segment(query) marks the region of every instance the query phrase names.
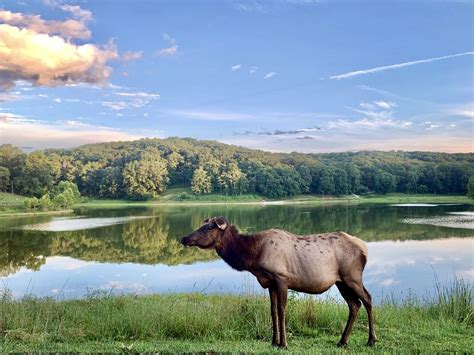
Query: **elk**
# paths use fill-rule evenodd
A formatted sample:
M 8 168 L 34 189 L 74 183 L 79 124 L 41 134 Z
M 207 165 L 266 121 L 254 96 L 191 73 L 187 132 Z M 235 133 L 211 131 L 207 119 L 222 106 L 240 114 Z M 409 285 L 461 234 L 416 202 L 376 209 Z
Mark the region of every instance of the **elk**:
M 181 240 L 183 246 L 196 246 L 203 249 L 215 248 L 216 252 L 228 265 L 239 271 L 248 271 L 254 275 L 262 287 L 269 290 L 273 330 L 272 345 L 287 348 L 285 314 L 288 289 L 311 294 L 321 294 L 335 284 L 349 307 L 349 318 L 337 346 L 346 346 L 355 320 L 362 303 L 367 311 L 369 324 L 369 336 L 367 345 L 373 346 L 376 341 L 371 296 L 362 283 L 362 274 L 367 260 L 368 250 L 366 245 L 362 240 L 343 232 L 338 232 L 301 236 L 277 229 L 266 230 L 252 235 L 243 235 L 223 217 L 214 217 L 205 220 L 201 227 Z

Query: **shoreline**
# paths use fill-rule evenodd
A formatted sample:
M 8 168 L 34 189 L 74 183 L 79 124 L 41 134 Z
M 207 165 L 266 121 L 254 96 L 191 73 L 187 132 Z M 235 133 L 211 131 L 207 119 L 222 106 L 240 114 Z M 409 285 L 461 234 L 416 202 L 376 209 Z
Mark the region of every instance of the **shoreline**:
M 66 209 L 68 210 L 50 211 L 26 212 L 5 212 L 7 213 L 0 212 L 0 218 L 13 217 L 23 217 L 49 215 L 73 214 L 75 210 L 71 209 Z
M 400 195 L 380 195 L 368 197 L 318 197 L 312 196 L 303 198 L 299 197 L 287 199 L 273 200 L 237 200 L 221 201 L 217 200 L 213 201 L 203 200 L 188 201 L 170 200 L 131 201 L 119 199 L 117 200 L 105 200 L 95 199 L 79 204 L 73 207 L 139 206 L 194 206 L 233 205 L 266 206 L 291 205 L 312 205 L 351 204 L 379 203 L 384 204 L 415 203 L 448 204 L 474 204 L 474 200 L 470 200 L 468 197 L 459 195 Z
M 23 210 L 16 212 L 11 210 L 3 212 L 0 211 L 0 218 L 72 214 L 77 208 L 100 208 L 141 207 L 176 207 L 241 206 L 255 206 L 259 207 L 274 206 L 288 206 L 295 205 L 322 206 L 339 205 L 344 204 L 348 205 L 369 204 L 412 204 L 423 203 L 436 205 L 437 204 L 466 204 L 470 205 L 474 204 L 474 200 L 462 195 L 438 195 L 420 194 L 416 195 L 406 194 L 390 194 L 386 195 L 360 196 L 345 196 L 341 197 L 327 196 L 297 196 L 292 198 L 275 200 L 269 199 L 256 200 L 253 195 L 246 200 L 246 196 L 238 196 L 234 199 L 224 200 L 218 200 L 223 197 L 217 194 L 215 200 L 210 199 L 194 200 L 181 200 L 163 199 L 144 201 L 135 201 L 120 199 L 113 200 L 111 199 L 94 199 L 74 205 L 72 209 L 53 211 L 36 211 L 26 212 Z

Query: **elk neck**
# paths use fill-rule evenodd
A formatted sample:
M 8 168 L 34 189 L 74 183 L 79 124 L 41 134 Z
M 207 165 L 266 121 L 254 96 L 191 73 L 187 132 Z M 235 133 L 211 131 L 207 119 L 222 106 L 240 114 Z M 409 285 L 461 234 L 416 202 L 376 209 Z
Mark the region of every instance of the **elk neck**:
M 250 270 L 257 260 L 259 252 L 256 241 L 253 235 L 243 235 L 239 234 L 235 226 L 229 226 L 224 232 L 221 238 L 221 242 L 215 248 L 219 256 L 231 267 L 239 271 Z

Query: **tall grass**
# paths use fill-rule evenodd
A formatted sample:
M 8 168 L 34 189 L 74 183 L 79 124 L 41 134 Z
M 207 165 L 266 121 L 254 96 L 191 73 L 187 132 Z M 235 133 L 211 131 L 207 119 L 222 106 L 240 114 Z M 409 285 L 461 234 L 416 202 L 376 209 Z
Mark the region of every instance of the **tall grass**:
M 91 293 L 86 299 L 61 301 L 50 298 L 25 297 L 18 301 L 13 300 L 7 289 L 0 294 L 0 342 L 57 343 L 73 343 L 91 341 L 107 342 L 116 341 L 167 341 L 171 340 L 190 341 L 224 341 L 261 340 L 269 342 L 271 335 L 270 305 L 267 297 L 255 295 L 239 296 L 227 295 L 177 294 L 142 296 L 112 296 L 106 293 Z M 428 341 L 438 342 L 445 337 L 450 341 L 463 334 L 472 334 L 473 319 L 472 286 L 462 281 L 456 281 L 451 285 L 437 288 L 437 298 L 431 302 L 386 303 L 375 307 L 377 329 L 386 343 L 405 340 L 416 342 L 417 335 Z M 287 325 L 289 339 L 310 339 L 325 336 L 335 343 L 340 335 L 347 319 L 347 305 L 336 301 L 321 301 L 314 297 L 294 297 L 290 294 L 287 310 Z M 354 328 L 355 336 L 367 338 L 367 316 L 362 308 Z M 427 349 L 421 344 L 414 347 L 420 350 Z

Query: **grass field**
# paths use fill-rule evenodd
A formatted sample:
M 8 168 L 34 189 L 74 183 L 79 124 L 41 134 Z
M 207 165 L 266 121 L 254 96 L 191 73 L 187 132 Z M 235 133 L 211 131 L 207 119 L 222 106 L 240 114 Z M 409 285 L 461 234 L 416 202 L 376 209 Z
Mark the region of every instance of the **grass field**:
M 5 290 L 1 302 L 0 329 L 0 352 L 51 351 L 105 351 L 116 352 L 167 351 L 190 352 L 280 352 L 270 346 L 271 328 L 268 298 L 254 295 L 241 296 L 221 295 L 181 294 L 113 297 L 106 294 L 93 293 L 83 300 L 63 301 L 41 298 L 27 297 L 20 301 L 13 301 Z M 312 297 L 300 298 L 290 294 L 287 310 L 287 323 L 289 338 L 289 352 L 338 352 L 395 352 L 399 353 L 428 352 L 455 352 L 468 353 L 474 351 L 472 343 L 474 316 L 472 306 L 472 285 L 457 280 L 451 286 L 439 289 L 437 299 L 429 304 L 416 299 L 407 299 L 400 304 L 388 302 L 375 307 L 377 333 L 379 340 L 374 350 L 365 346 L 367 338 L 367 320 L 365 311 L 361 310 L 347 349 L 342 349 L 335 347 L 347 319 L 347 306 L 332 300 L 319 301 Z

